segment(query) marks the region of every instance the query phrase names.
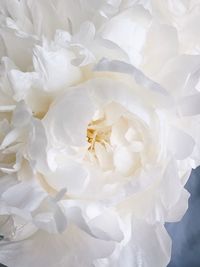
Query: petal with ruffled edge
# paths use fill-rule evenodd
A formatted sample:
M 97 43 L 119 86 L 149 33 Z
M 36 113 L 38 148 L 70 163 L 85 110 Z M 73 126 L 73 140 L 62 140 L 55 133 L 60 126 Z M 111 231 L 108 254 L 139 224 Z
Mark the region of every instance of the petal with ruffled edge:
M 112 255 L 109 259 L 101 260 L 97 260 L 95 263 L 95 267 L 99 267 L 103 266 L 108 267 L 131 267 L 135 266 L 150 267 L 150 266 L 157 267 L 166 267 L 170 259 L 171 249 L 171 240 L 162 224 L 151 225 L 144 221 L 133 218 L 131 225 L 130 233 L 129 234 L 126 228 L 128 242 L 120 246 Z
M 32 236 L 28 239 L 22 241 L 14 242 L 0 242 L 0 262 L 9 266 L 10 267 L 20 266 L 21 267 L 35 267 L 36 261 L 38 267 L 42 267 L 46 266 L 51 267 L 67 267 L 65 266 L 75 267 L 79 266 L 86 267 L 91 266 L 93 261 L 98 258 L 102 258 L 106 257 L 112 253 L 113 249 L 113 242 L 109 241 L 105 241 L 94 238 L 74 226 L 69 226 L 66 231 L 62 235 L 58 234 L 49 234 L 43 231 L 39 231 Z

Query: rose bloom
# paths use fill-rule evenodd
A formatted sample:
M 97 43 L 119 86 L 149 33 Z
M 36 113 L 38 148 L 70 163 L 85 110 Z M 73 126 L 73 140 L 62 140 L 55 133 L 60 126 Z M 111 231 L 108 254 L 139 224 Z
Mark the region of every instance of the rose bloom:
M 199 165 L 200 102 L 199 85 L 199 56 L 200 42 L 196 25 L 199 18 L 196 9 L 198 1 L 188 1 L 188 5 L 181 1 L 160 3 L 153 1 L 105 0 L 101 1 L 79 0 L 2 0 L 0 4 L 0 52 L 1 58 L 0 75 L 0 262 L 10 267 L 78 267 L 165 267 L 170 260 L 171 248 L 171 241 L 164 227 L 165 222 L 174 222 L 181 219 L 187 208 L 189 194 L 184 188 L 192 169 Z

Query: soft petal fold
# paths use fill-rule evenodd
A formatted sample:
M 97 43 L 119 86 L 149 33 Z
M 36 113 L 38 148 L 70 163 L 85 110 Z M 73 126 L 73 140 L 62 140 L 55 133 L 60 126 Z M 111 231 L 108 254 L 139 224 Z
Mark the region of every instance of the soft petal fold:
M 22 241 L 14 242 L 6 243 L 8 242 L 0 242 L 0 262 L 9 266 L 9 267 L 13 267 L 17 266 L 26 267 L 26 266 L 35 267 L 35 263 L 37 260 L 37 266 L 42 267 L 46 266 L 53 267 L 59 266 L 60 267 L 64 267 L 68 266 L 72 267 L 76 267 L 80 265 L 80 262 L 82 267 L 86 267 L 91 266 L 93 261 L 98 258 L 107 257 L 113 250 L 113 243 L 100 240 L 94 238 L 85 233 L 74 226 L 70 226 L 62 235 L 58 234 L 49 234 L 43 231 L 39 231 L 30 238 Z M 76 254 L 74 254 L 74 248 L 76 248 Z

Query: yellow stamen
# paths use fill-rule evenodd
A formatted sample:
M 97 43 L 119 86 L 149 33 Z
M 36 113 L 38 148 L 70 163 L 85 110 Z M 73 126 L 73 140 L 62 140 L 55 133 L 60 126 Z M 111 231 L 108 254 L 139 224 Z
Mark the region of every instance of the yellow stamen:
M 102 120 L 98 120 L 94 121 L 90 122 L 87 129 L 87 140 L 89 144 L 90 142 L 90 147 L 87 149 L 90 151 L 94 151 L 96 142 L 100 143 L 104 145 L 109 143 L 111 131 L 111 126 L 108 126 L 104 125 L 104 121 Z

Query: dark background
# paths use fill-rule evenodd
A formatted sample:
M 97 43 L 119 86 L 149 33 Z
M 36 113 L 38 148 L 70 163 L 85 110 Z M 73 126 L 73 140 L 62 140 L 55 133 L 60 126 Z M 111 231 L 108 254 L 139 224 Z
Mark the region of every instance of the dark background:
M 172 256 L 170 264 L 166 267 L 200 267 L 200 167 L 193 171 L 189 180 L 186 187 L 191 194 L 189 201 L 189 208 L 187 212 L 183 218 L 179 223 L 166 224 L 167 229 L 173 241 L 172 246 Z M 0 264 L 0 267 L 7 267 L 1 264 Z M 153 267 L 152 265 L 148 267 Z

